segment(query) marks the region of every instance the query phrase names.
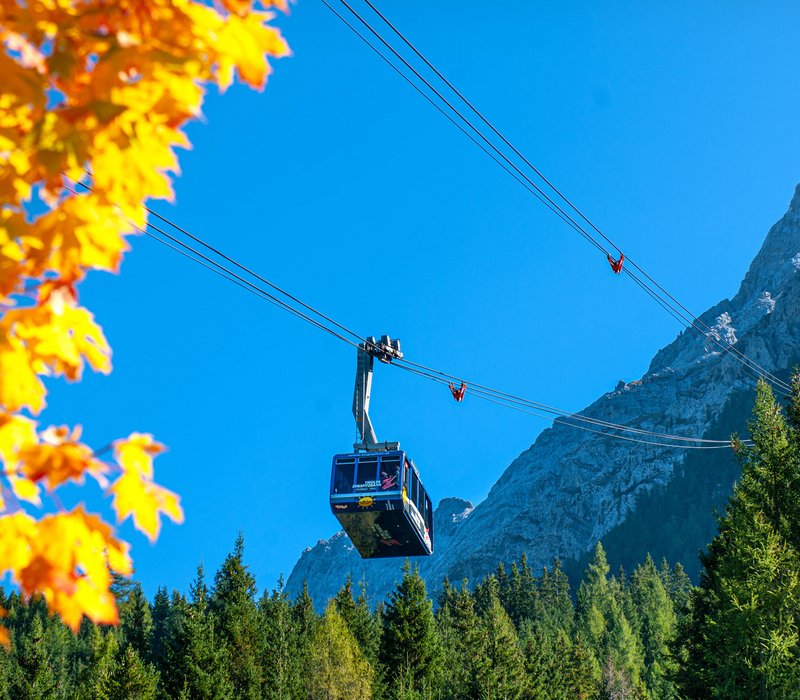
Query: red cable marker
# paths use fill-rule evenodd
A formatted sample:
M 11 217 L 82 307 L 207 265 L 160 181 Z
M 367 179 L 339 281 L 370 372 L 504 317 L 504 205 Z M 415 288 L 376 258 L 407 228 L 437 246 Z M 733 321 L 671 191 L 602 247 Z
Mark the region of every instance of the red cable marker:
M 610 254 L 606 256 L 612 269 L 615 274 L 620 274 L 625 261 L 625 257 L 624 254 L 621 254 L 619 260 L 615 260 Z
M 467 388 L 466 384 L 462 380 L 460 387 L 456 388 L 452 382 L 448 384 L 450 390 L 456 402 L 462 402 Z

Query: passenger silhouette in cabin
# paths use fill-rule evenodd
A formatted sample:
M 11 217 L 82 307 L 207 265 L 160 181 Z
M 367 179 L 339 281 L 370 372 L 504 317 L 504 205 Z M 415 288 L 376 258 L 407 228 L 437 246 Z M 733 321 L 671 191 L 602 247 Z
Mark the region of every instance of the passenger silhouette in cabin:
M 395 489 L 398 485 L 399 471 L 399 464 L 393 463 L 388 464 L 383 463 L 381 467 L 381 490 Z

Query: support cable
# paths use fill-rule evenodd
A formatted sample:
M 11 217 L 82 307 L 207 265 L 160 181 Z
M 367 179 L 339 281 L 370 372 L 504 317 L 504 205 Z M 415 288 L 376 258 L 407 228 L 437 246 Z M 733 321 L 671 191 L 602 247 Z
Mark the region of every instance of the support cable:
M 129 221 L 134 228 L 184 256 L 261 298 L 345 342 L 352 347 L 358 347 L 358 344 L 251 282 L 152 223 L 143 228 Z M 682 442 L 699 442 L 711 446 L 728 447 L 730 442 L 666 434 L 618 424 L 573 413 L 507 393 L 476 383 L 470 383 L 470 387 L 476 396 L 513 409 L 528 412 L 532 409 L 556 415 L 558 422 L 574 427 L 580 427 L 563 419 L 569 419 L 615 430 Z M 178 226 L 162 215 L 157 215 L 159 219 L 215 253 L 231 264 L 253 276 L 307 309 L 311 309 L 339 329 L 345 327 L 256 273 L 184 229 Z M 403 359 L 390 363 L 413 373 L 445 384 L 450 380 L 461 380 L 456 376 Z M 363 342 L 368 341 L 347 328 L 348 332 Z M 87 184 L 75 183 L 88 191 L 92 190 Z M 609 437 L 624 437 L 594 430 Z M 65 188 L 74 195 L 80 196 L 74 189 Z M 151 232 L 156 231 L 163 239 Z M 543 417 L 541 413 L 531 414 Z
M 469 138 L 552 211 L 589 242 L 608 256 L 608 251 L 590 234 L 545 193 L 499 149 L 466 117 L 407 61 L 346 0 L 339 0 L 367 29 L 431 91 L 529 184 L 525 184 L 438 105 L 418 86 L 372 44 L 349 22 L 325 0 L 321 1 L 369 47 Z M 784 390 L 791 390 L 788 384 L 742 353 L 728 341 L 716 335 L 714 331 L 693 314 L 637 264 L 629 259 L 626 260 L 689 316 L 685 316 L 662 296 L 633 276 L 627 268 L 626 271 L 646 292 L 683 325 L 692 327 L 723 350 L 735 355 L 744 366 L 752 366 L 766 379 Z M 549 180 L 426 58 L 369 0 L 364 1 L 384 22 L 496 135 L 580 217 L 620 254 L 622 250 Z M 697 324 L 706 328 L 705 332 Z

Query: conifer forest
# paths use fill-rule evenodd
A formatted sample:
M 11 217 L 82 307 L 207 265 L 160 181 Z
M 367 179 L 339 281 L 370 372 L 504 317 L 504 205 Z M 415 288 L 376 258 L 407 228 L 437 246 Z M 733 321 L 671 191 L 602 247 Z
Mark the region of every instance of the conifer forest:
M 0 654 L 0 697 L 7 699 L 287 698 L 332 699 L 381 698 L 404 700 L 420 698 L 599 698 L 794 698 L 800 694 L 800 650 L 797 645 L 800 603 L 800 382 L 795 378 L 792 398 L 784 411 L 765 384 L 760 384 L 749 429 L 751 444 L 733 438 L 743 471 L 725 510 L 719 514 L 719 533 L 703 554 L 700 584 L 694 588 L 680 563 L 654 562 L 649 556 L 631 571 L 612 571 L 599 542 L 577 588 L 571 587 L 558 559 L 538 573 L 532 570 L 524 556 L 518 561 L 498 564 L 496 571 L 477 583 L 443 581 L 432 593 L 409 561 L 389 600 L 373 601 L 364 585 L 348 578 L 332 601 L 312 601 L 306 589 L 292 601 L 279 583 L 261 594 L 246 563 L 243 535 L 210 581 L 201 565 L 187 594 L 160 588 L 150 602 L 136 581 L 118 576 L 113 587 L 121 614 L 118 628 L 84 621 L 76 635 L 48 611 L 42 598 L 23 599 L 16 591 L 1 595 L 12 646 Z

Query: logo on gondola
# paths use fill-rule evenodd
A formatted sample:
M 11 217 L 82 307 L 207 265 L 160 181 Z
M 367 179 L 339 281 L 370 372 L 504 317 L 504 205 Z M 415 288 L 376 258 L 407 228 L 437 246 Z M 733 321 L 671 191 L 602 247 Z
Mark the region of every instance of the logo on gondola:
M 374 499 L 370 496 L 363 496 L 358 501 L 358 506 L 361 508 L 367 508 L 373 505 Z
M 334 507 L 335 509 L 340 510 L 344 510 L 348 509 L 348 505 L 346 504 L 335 504 Z

